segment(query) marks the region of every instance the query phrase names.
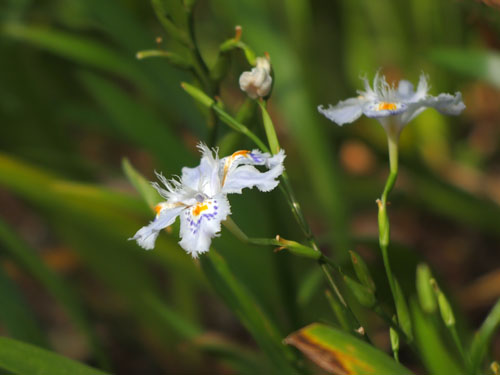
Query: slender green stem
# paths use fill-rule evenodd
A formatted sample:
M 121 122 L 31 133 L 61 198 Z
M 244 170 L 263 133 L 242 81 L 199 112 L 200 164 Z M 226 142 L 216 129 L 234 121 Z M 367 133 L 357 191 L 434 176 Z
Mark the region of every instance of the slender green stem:
M 265 144 L 265 143 L 260 140 L 260 138 L 247 127 L 236 120 L 230 115 L 221 108 L 214 104 L 211 108 L 212 108 L 217 115 L 221 120 L 221 121 L 225 123 L 234 130 L 238 132 L 243 134 L 253 141 L 261 150 L 265 152 L 269 152 L 269 148 Z
M 448 327 L 451 333 L 451 335 L 456 346 L 470 373 L 474 372 L 471 370 L 472 366 L 470 359 L 468 355 L 465 351 L 461 341 L 458 335 L 455 324 L 452 325 Z
M 402 330 L 395 320 L 390 318 L 387 314 L 382 308 L 378 302 L 377 303 L 374 307 L 373 310 L 385 323 L 395 330 L 400 337 L 404 339 L 409 346 L 416 352 L 414 353 L 418 353 L 417 349 L 415 345 L 414 341 L 410 340 L 410 339 L 406 333 Z
M 390 167 L 390 173 L 387 180 L 380 200 L 377 201 L 379 213 L 378 212 L 379 230 L 379 242 L 382 254 L 384 264 L 389 284 L 394 300 L 395 302 L 397 298 L 396 294 L 394 278 L 390 264 L 388 253 L 388 248 L 390 241 L 390 225 L 387 213 L 387 197 L 394 187 L 398 174 L 398 142 L 399 132 L 393 128 L 389 128 L 387 131 L 388 144 Z

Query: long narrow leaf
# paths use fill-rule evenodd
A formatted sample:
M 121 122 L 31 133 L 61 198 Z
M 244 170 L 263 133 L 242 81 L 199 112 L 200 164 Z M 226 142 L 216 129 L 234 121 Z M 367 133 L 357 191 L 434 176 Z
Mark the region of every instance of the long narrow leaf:
M 158 204 L 162 198 L 158 193 L 152 186 L 150 182 L 145 179 L 131 164 L 127 159 L 123 159 L 122 163 L 122 167 L 128 179 L 146 202 L 151 209 Z
M 416 300 L 411 300 L 410 303 L 412 313 L 414 332 L 417 345 L 420 351 L 424 363 L 429 372 L 434 375 L 449 374 L 453 374 L 460 375 L 466 372 L 457 366 L 457 362 L 450 354 L 446 345 L 442 340 L 441 334 L 430 317 L 425 315 L 421 310 Z
M 475 336 L 470 348 L 471 356 L 471 360 L 473 369 L 479 370 L 482 361 L 487 353 L 488 347 L 492 339 L 494 334 L 500 326 L 500 299 L 494 306 L 488 315 L 478 331 Z
M 408 375 L 412 372 L 403 366 L 384 353 L 363 341 L 358 339 L 353 336 L 332 327 L 322 324 L 314 323 L 288 336 L 285 340 L 285 342 L 296 347 L 314 362 L 329 373 L 340 375 L 354 374 L 359 375 Z
M 15 340 L 4 337 L 0 337 L 0 367 L 15 374 L 24 375 L 43 375 L 47 374 L 56 375 L 104 375 L 105 373 L 97 369 L 92 368 L 49 351 Z

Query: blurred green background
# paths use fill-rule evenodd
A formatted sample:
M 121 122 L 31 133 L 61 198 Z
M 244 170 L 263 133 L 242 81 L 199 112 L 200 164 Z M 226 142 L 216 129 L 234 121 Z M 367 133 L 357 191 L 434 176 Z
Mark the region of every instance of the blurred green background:
M 191 81 L 190 75 L 160 59 L 136 60 L 136 51 L 158 47 L 176 51 L 179 45 L 165 34 L 148 0 L 4 0 L 0 8 L 0 333 L 116 373 L 265 373 L 267 365 L 254 340 L 263 348 L 254 324 L 236 302 L 239 296 L 251 304 L 247 308 L 273 322 L 281 338 L 312 321 L 333 322 L 324 294 L 325 284 L 314 263 L 271 250 L 242 244 L 224 229 L 213 244 L 221 258 L 203 269 L 177 245 L 177 232 L 161 235 L 155 250 L 147 252 L 127 240 L 153 216 L 126 177 L 121 163 L 124 158 L 147 179 L 154 179 L 154 169 L 169 177 L 198 162 L 197 141 L 210 141 L 206 121 L 191 98 L 180 88 L 180 81 Z M 199 0 L 194 12 L 195 32 L 203 56 L 209 65 L 215 61 L 220 43 L 234 35 L 234 26 L 242 25 L 244 41 L 260 55 L 270 53 L 275 81 L 269 110 L 287 154 L 286 168 L 316 236 L 325 252 L 344 263 L 348 249 L 356 249 L 369 261 L 383 298 L 390 298 L 379 255 L 375 199 L 380 195 L 388 170 L 384 130 L 374 120 L 364 119 L 340 129 L 317 113 L 316 107 L 353 96 L 364 73 L 371 79 L 379 67 L 392 83 L 404 78 L 416 83 L 422 71 L 429 75 L 432 93 L 462 91 L 467 109 L 459 118 L 447 118 L 430 109 L 418 117 L 402 134 L 400 178 L 391 200 L 393 270 L 410 294 L 414 285 L 415 265 L 423 259 L 431 265 L 460 312 L 464 336 L 476 328 L 500 293 L 500 158 L 499 149 L 500 17 L 498 9 L 472 0 Z M 252 191 L 230 197 L 234 221 L 250 236 L 302 239 L 280 191 L 264 194 Z M 219 92 L 228 112 L 235 114 L 245 102 L 250 107 L 242 120 L 258 134 L 264 135 L 257 108 L 247 102 L 237 83 L 240 73 L 250 68 L 242 53 L 234 53 Z M 216 135 L 222 156 L 239 148 L 254 148 L 249 141 L 220 126 Z M 380 348 L 389 349 L 389 336 L 381 321 L 369 316 L 368 332 Z M 421 365 L 410 357 L 408 367 L 420 372 Z M 229 289 L 221 274 L 234 279 Z M 499 358 L 500 342 L 497 337 L 494 347 Z

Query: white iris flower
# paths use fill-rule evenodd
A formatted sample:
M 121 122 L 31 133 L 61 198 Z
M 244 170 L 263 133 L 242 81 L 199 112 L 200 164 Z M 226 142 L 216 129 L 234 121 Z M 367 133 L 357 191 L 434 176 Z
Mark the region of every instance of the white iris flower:
M 429 107 L 434 108 L 443 114 L 452 115 L 459 115 L 465 107 L 460 91 L 453 94 L 442 93 L 435 97 L 428 94 L 429 86 L 425 74 L 421 75 L 416 91 L 412 83 L 405 80 L 400 81 L 397 88 L 388 84 L 383 76 L 376 73 L 373 84 L 373 90 L 369 85 L 368 80 L 364 78 L 364 91 L 358 90 L 359 96 L 342 101 L 335 106 L 329 105 L 328 109 L 322 106 L 318 107 L 319 112 L 340 126 L 344 124 L 353 122 L 363 114 L 368 117 L 377 119 L 388 133 L 392 132 L 399 133 L 405 125 Z
M 173 224 L 177 217 L 180 216 L 180 246 L 195 258 L 200 254 L 208 251 L 213 237 L 218 236 L 221 229 L 221 223 L 231 212 L 227 194 L 232 193 L 241 194 L 243 188 L 251 188 L 255 186 L 260 190 L 266 192 L 275 188 L 280 183 L 277 179 L 282 173 L 284 169 L 283 162 L 285 158 L 284 150 L 273 156 L 256 150 L 250 151 L 243 150 L 235 152 L 230 156 L 219 159 L 216 149 L 213 153 L 205 144 L 199 144 L 199 148 L 202 154 L 200 165 L 194 168 L 183 167 L 181 178 L 168 180 L 159 173 L 158 177 L 163 185 L 152 183 L 159 194 L 167 200 L 155 206 L 156 217 L 150 224 L 141 228 L 132 239 L 145 249 L 153 249 L 157 238 L 161 230 Z M 263 166 L 268 169 L 262 172 L 253 166 Z

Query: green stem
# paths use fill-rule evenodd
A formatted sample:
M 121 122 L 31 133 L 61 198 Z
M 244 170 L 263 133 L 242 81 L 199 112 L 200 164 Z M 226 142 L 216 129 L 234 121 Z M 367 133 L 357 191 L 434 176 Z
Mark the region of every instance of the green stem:
M 221 120 L 221 121 L 225 123 L 234 130 L 238 132 L 243 134 L 253 141 L 261 150 L 265 152 L 269 152 L 269 148 L 247 127 L 236 120 L 230 115 L 217 105 L 212 105 L 211 107 L 217 115 Z
M 378 302 L 377 303 L 374 307 L 373 311 L 389 326 L 395 330 L 399 336 L 405 340 L 405 341 L 415 353 L 418 353 L 417 347 L 415 345 L 414 341 L 409 338 L 408 336 L 401 328 L 393 318 L 392 320 L 382 308 Z
M 465 363 L 469 373 L 473 373 L 470 358 L 465 351 L 456 329 L 456 327 L 453 323 L 453 325 L 448 327 L 451 333 L 451 335 L 456 346 L 462 358 Z
M 390 173 L 387 180 L 380 200 L 377 201 L 379 213 L 378 212 L 379 230 L 379 242 L 382 254 L 384 264 L 390 288 L 395 302 L 397 298 L 395 288 L 395 284 L 388 254 L 388 248 L 390 241 L 390 225 L 387 213 L 387 197 L 394 187 L 398 174 L 398 143 L 399 131 L 390 126 L 387 130 L 388 145 L 390 168 Z

